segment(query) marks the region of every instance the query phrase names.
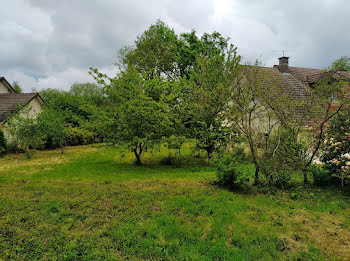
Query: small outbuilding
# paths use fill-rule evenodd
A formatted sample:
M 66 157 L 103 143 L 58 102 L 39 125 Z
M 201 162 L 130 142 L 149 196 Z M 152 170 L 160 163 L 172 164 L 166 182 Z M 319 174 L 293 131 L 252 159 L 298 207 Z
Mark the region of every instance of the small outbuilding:
M 40 114 L 42 110 L 42 106 L 44 103 L 43 99 L 40 97 L 39 93 L 17 93 L 12 86 L 4 77 L 0 77 L 0 127 L 4 132 L 6 137 L 6 122 L 9 116 L 16 113 L 18 113 L 25 108 L 27 112 L 26 115 L 28 117 L 35 118 Z

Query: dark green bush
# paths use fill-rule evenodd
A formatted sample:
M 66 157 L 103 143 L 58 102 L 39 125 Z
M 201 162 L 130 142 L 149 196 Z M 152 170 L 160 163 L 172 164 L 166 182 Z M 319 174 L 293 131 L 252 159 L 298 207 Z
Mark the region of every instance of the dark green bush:
M 247 184 L 252 176 L 252 174 L 243 167 L 247 164 L 246 156 L 244 154 L 243 150 L 238 149 L 232 154 L 226 155 L 217 159 L 215 163 L 216 163 L 217 171 L 216 173 L 217 177 L 217 184 L 220 186 L 228 187 L 241 186 Z
M 311 175 L 313 178 L 313 183 L 318 186 L 326 186 L 331 184 L 334 180 L 334 178 L 332 178 L 328 169 L 315 165 L 311 165 L 308 170 L 308 174 L 312 174 Z
M 291 178 L 291 170 L 285 166 L 282 166 L 280 161 L 275 158 L 270 158 L 272 159 L 265 159 L 261 167 L 261 171 L 264 175 L 266 179 L 267 185 L 276 187 L 277 188 L 283 189 L 287 188 L 290 182 Z
M 3 132 L 4 131 L 0 130 L 0 156 L 4 155 L 6 152 L 7 147 L 7 143 Z
M 93 143 L 94 139 L 94 133 L 91 132 L 86 130 L 75 127 L 70 127 L 66 129 L 66 135 L 67 143 L 65 144 L 72 146 L 81 145 L 85 145 Z

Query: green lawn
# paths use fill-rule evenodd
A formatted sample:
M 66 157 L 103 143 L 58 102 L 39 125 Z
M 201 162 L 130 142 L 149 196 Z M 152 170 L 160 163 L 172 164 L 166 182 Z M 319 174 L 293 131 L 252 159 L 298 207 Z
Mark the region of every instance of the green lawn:
M 132 154 L 97 146 L 68 147 L 64 155 L 57 151 L 37 152 L 29 161 L 21 154 L 17 164 L 13 154 L 0 159 L 0 260 L 125 260 L 263 260 L 350 260 L 350 196 L 344 192 L 323 188 L 296 189 L 265 194 L 252 189 L 248 191 L 230 191 L 216 187 L 212 182 L 215 178 L 215 170 L 199 158 L 183 161 L 181 167 L 167 166 L 159 164 L 168 151 L 145 155 L 145 166 L 132 166 Z

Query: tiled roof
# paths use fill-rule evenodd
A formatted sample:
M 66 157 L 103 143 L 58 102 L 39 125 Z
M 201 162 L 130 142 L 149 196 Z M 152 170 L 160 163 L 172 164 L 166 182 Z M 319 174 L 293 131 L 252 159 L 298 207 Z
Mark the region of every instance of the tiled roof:
M 289 66 L 289 73 L 281 73 L 277 65 L 273 67 L 260 67 L 265 73 L 266 80 L 262 81 L 268 89 L 271 85 L 271 81 L 276 81 L 277 83 L 278 91 L 284 99 L 288 99 L 296 101 L 305 101 L 309 95 L 312 87 L 312 84 L 320 80 L 328 71 L 326 70 L 308 68 L 294 67 Z M 310 116 L 306 107 L 304 107 L 303 102 L 295 104 L 301 104 L 294 108 L 294 115 L 291 116 L 296 119 L 300 119 L 306 115 Z M 337 78 L 341 77 L 350 81 L 350 72 L 342 71 L 336 71 L 332 73 L 332 77 L 337 79 Z
M 9 115 L 16 112 L 27 103 L 28 103 L 33 99 L 38 96 L 38 93 L 7 93 L 5 94 L 1 93 L 0 96 L 0 122 L 2 122 L 6 121 Z
M 300 81 L 306 83 L 312 83 L 316 82 L 321 79 L 323 75 L 327 72 L 327 70 L 317 69 L 306 68 L 296 67 L 291 67 L 290 65 L 289 69 L 291 74 Z M 345 77 L 349 79 L 350 79 L 350 72 L 342 71 L 337 71 L 333 72 L 333 78 L 341 77 Z
M 263 84 L 265 84 L 268 89 L 271 84 L 275 84 L 281 94 L 285 94 L 288 98 L 293 99 L 303 99 L 308 95 L 309 87 L 306 85 L 291 73 L 281 73 L 277 67 L 260 67 L 260 69 L 263 73 L 264 77 Z

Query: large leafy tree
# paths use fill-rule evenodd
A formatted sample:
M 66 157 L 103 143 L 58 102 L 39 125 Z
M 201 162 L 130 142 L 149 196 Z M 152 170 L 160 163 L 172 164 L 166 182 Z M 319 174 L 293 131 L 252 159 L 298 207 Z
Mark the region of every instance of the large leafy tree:
M 47 108 L 38 116 L 37 123 L 37 127 L 43 138 L 46 148 L 60 148 L 63 154 L 63 148 L 66 143 L 66 133 L 64 117 L 63 113 L 59 111 Z
M 141 156 L 144 151 L 153 147 L 161 142 L 163 137 L 167 135 L 166 129 L 168 129 L 170 122 L 166 110 L 166 106 L 163 102 L 158 102 L 147 96 L 140 95 L 140 96 L 131 99 L 124 103 L 116 109 L 114 142 L 119 143 L 126 144 L 129 149 L 133 152 L 136 158 L 136 164 L 141 165 Z
M 151 98 L 153 106 L 155 101 L 162 108 L 166 108 L 166 118 L 171 124 L 171 135 L 184 136 L 197 139 L 198 148 L 206 150 L 209 158 L 212 153 L 221 147 L 228 136 L 224 123 L 225 119 L 223 114 L 224 106 L 228 101 L 230 87 L 235 76 L 240 59 L 236 49 L 228 43 L 229 39 L 222 37 L 220 33 L 215 32 L 211 34 L 205 33 L 199 38 L 194 31 L 182 34 L 178 37 L 175 32 L 162 22 L 157 20 L 157 23 L 151 26 L 141 35 L 137 39 L 134 46 L 123 48 L 120 53 L 120 74 L 115 78 L 111 78 L 95 69 L 91 68 L 90 74 L 94 76 L 97 82 L 104 85 L 108 99 L 118 110 L 121 116 L 121 107 L 125 110 L 130 109 L 131 100 L 138 99 L 143 104 Z M 140 109 L 148 107 L 143 105 Z
M 135 45 L 126 47 L 120 50 L 120 63 L 124 68 L 127 66 L 132 66 L 140 73 L 145 75 L 149 79 L 164 77 L 170 79 L 174 79 L 176 76 L 178 59 L 177 50 L 178 49 L 177 42 L 177 34 L 163 22 L 159 20 L 155 24 L 150 26 L 149 29 L 139 36 L 135 42 Z
M 70 90 L 66 91 L 51 89 L 42 90 L 40 93 L 45 101 L 45 107 L 50 111 L 56 111 L 63 115 L 65 126 L 73 127 L 69 129 L 78 131 L 77 135 L 79 136 L 90 133 L 88 140 L 92 140 L 96 142 L 103 142 L 107 135 L 109 122 L 111 119 L 109 102 L 106 96 L 105 91 L 102 86 L 94 83 L 82 83 L 80 84 L 73 84 Z M 77 140 L 86 140 L 83 136 Z M 75 142 L 71 145 L 79 144 L 79 142 Z
M 233 79 L 237 76 L 240 58 L 235 47 L 228 45 L 228 39 L 222 38 L 218 33 L 209 37 L 210 41 L 206 38 L 203 46 L 207 47 L 196 57 L 195 65 L 191 72 L 187 91 L 185 95 L 185 106 L 184 115 L 186 118 L 184 121 L 189 130 L 191 137 L 196 138 L 198 148 L 206 150 L 209 159 L 212 153 L 218 150 L 225 142 L 229 134 L 225 125 L 225 119 L 224 110 L 226 105 L 230 99 L 230 91 L 233 83 Z
M 74 97 L 78 98 L 82 100 L 86 103 L 93 104 L 97 106 L 100 106 L 104 104 L 105 100 L 105 94 L 103 88 L 99 85 L 95 83 L 76 83 L 71 86 L 71 87 L 69 91 L 70 94 Z
M 168 137 L 171 133 L 173 122 L 171 119 L 172 114 L 169 101 L 171 100 L 170 93 L 170 83 L 162 81 L 157 77 L 150 79 L 146 79 L 134 68 L 130 66 L 126 68 L 126 70 L 121 72 L 114 78 L 109 78 L 106 82 L 110 82 L 106 87 L 108 98 L 113 102 L 113 112 L 114 116 L 110 126 L 110 131 L 109 140 L 114 144 L 119 144 L 124 145 L 134 153 L 137 165 L 141 164 L 141 157 L 144 151 L 151 149 L 156 145 L 162 142 L 164 137 Z M 97 73 L 95 77 L 99 78 L 101 75 Z

